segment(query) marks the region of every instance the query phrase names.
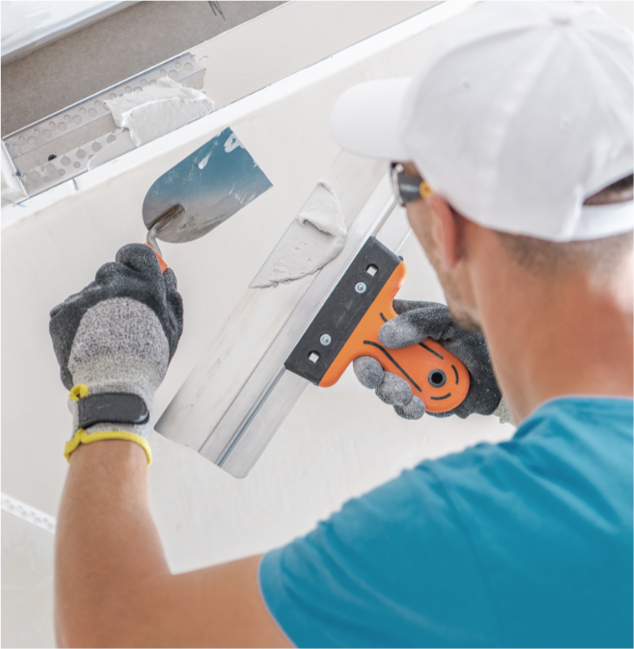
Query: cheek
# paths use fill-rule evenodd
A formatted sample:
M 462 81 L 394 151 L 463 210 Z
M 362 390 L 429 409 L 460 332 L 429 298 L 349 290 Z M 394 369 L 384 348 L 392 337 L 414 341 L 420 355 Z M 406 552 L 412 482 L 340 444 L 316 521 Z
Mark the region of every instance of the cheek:
M 413 231 L 431 262 L 434 263 L 434 251 L 436 247 L 434 241 L 433 237 L 430 231 L 430 227 L 428 216 L 418 203 L 414 203 L 413 206 L 409 203 L 406 207 L 408 219 Z

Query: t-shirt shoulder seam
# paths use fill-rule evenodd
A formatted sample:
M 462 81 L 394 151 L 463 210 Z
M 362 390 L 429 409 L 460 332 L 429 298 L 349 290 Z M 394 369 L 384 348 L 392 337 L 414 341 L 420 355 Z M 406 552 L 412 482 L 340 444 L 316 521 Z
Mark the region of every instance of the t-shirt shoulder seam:
M 470 534 L 468 528 L 463 521 L 462 517 L 442 479 L 437 474 L 432 467 L 428 466 L 427 468 L 433 475 L 452 509 L 470 547 L 476 565 L 489 592 L 489 598 L 494 609 L 499 631 L 500 641 L 499 646 L 507 646 L 507 643 L 503 641 L 506 636 L 503 620 L 498 604 L 499 599 L 495 594 L 495 590 L 493 586 L 490 582 L 482 561 L 478 552 L 477 547 Z

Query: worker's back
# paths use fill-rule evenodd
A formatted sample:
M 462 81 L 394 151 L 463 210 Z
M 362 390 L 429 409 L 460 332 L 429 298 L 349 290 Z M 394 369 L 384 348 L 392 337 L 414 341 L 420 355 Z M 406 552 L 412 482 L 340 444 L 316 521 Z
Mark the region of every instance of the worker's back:
M 260 578 L 265 601 L 292 641 L 301 646 L 632 646 L 632 401 L 625 399 L 569 397 L 545 403 L 522 425 L 511 441 L 495 446 L 487 444 L 435 461 L 425 462 L 374 492 L 351 502 L 309 536 L 264 557 Z

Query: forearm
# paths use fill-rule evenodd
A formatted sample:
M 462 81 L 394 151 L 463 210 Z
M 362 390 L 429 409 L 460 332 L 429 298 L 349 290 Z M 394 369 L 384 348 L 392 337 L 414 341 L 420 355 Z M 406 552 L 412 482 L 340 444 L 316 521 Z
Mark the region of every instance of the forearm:
M 260 557 L 255 556 L 187 573 L 171 575 L 148 507 L 147 488 L 147 458 L 141 447 L 134 443 L 120 440 L 107 440 L 80 446 L 71 456 L 71 464 L 59 514 L 56 553 L 56 627 L 58 644 L 62 646 L 193 647 L 225 646 L 285 647 L 290 645 L 269 614 L 260 596 L 257 574 Z
M 55 613 L 57 637 L 59 646 L 99 644 L 110 644 L 129 622 L 136 624 L 134 606 L 136 592 L 141 593 L 147 580 L 170 574 L 158 534 L 150 513 L 147 492 L 147 458 L 139 445 L 125 441 L 109 440 L 80 446 L 73 454 L 60 508 L 56 542 L 56 609 Z

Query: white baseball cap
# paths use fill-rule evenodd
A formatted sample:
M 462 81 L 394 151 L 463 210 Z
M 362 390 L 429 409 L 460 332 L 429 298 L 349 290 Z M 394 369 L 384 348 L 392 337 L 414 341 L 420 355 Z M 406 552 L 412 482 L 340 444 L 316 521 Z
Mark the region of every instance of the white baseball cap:
M 429 185 L 468 218 L 488 228 L 555 241 L 595 239 L 626 232 L 634 228 L 634 206 L 632 201 L 606 206 L 581 206 L 585 198 L 633 173 L 633 34 L 604 14 L 598 7 L 575 2 L 503 2 L 487 1 L 470 10 L 461 22 L 444 38 L 415 77 L 370 81 L 349 88 L 335 104 L 331 119 L 332 135 L 340 145 L 357 153 L 401 162 L 413 161 Z

